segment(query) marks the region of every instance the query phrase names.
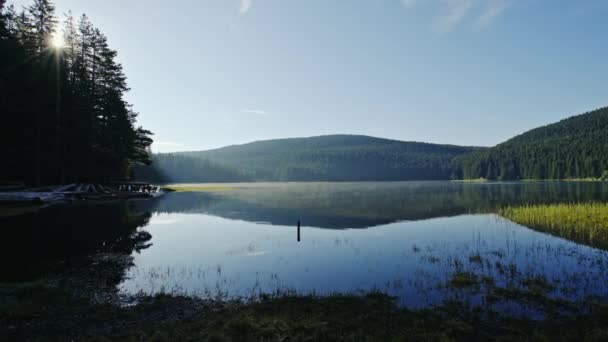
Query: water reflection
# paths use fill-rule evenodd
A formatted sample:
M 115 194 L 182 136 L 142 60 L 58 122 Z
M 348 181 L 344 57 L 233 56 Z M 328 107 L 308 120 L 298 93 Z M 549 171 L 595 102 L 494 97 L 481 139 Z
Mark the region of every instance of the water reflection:
M 583 301 L 591 296 L 605 298 L 608 293 L 608 257 L 606 252 L 530 230 L 492 214 L 495 208 L 506 205 L 563 202 L 608 201 L 607 183 L 560 183 L 554 182 L 469 184 L 446 182 L 408 182 L 404 183 L 315 183 L 278 185 L 260 184 L 214 193 L 173 193 L 155 200 L 49 208 L 17 215 L 0 215 L 3 237 L 0 241 L 2 280 L 31 279 L 62 270 L 71 264 L 101 253 L 119 254 L 130 258 L 129 263 L 120 263 L 120 274 L 111 281 L 125 295 L 168 292 L 218 298 L 258 298 L 264 294 L 289 292 L 322 294 L 379 290 L 398 297 L 402 304 L 414 307 L 424 307 L 454 298 L 479 303 L 492 301 L 494 289 L 541 290 L 553 298 Z M 500 302 L 491 305 L 511 312 L 529 312 L 518 303 Z M 296 227 L 298 221 L 302 221 L 301 242 Z
M 533 283 L 547 282 L 547 295 L 559 299 L 582 300 L 590 296 L 605 297 L 608 292 L 608 258 L 605 252 L 530 230 L 490 214 L 461 216 L 412 222 L 401 222 L 363 230 L 333 230 L 304 227 L 304 239 L 298 243 L 295 239 L 295 227 L 274 227 L 231 220 L 200 214 L 162 214 L 152 218 L 148 228 L 153 236 L 154 247 L 134 256 L 135 267 L 130 270 L 120 288 L 123 293 L 173 293 L 215 298 L 258 298 L 265 294 L 292 292 L 302 294 L 354 293 L 379 290 L 397 297 L 403 305 L 411 307 L 428 307 L 452 298 L 478 303 L 488 300 L 487 292 L 494 288 L 530 289 Z M 472 274 L 474 281 L 463 286 L 453 286 L 459 274 Z M 176 226 L 156 225 L 155 219 L 164 220 L 171 216 L 179 222 Z M 525 312 L 526 308 L 508 307 L 510 312 Z M 511 305 L 503 302 L 496 305 Z
M 276 185 L 270 184 L 212 193 L 173 193 L 158 201 L 141 203 L 155 213 L 147 229 L 152 233 L 155 246 L 134 258 L 135 267 L 128 272 L 128 279 L 119 286 L 123 293 L 151 293 L 168 292 L 218 298 L 257 298 L 265 294 L 290 292 L 322 294 L 379 290 L 395 296 L 406 306 L 424 307 L 455 299 L 478 303 L 491 301 L 494 289 L 535 290 L 540 285 L 547 296 L 558 299 L 581 300 L 590 296 L 603 297 L 608 293 L 606 252 L 530 230 L 490 213 L 504 205 L 564 202 L 607 201 L 608 189 L 606 183 L 561 183 L 557 182 L 472 184 L 445 182 L 407 182 L 403 183 L 319 183 Z M 493 308 L 529 313 L 519 302 L 492 302 Z M 302 241 L 298 243 L 296 223 L 303 221 Z
M 385 183 L 302 183 L 258 185 L 209 194 L 200 192 L 173 193 L 166 196 L 159 201 L 143 203 L 149 211 L 165 213 L 204 213 L 225 218 L 278 225 L 295 225 L 299 219 L 307 226 L 338 229 L 353 228 L 365 228 L 407 220 L 417 220 L 473 213 L 493 212 L 495 208 L 507 205 L 596 201 L 608 201 L 608 183 L 598 182 L 535 182 L 493 183 L 427 182 L 389 182 Z
M 2 239 L 0 239 L 0 265 L 3 270 L 0 274 L 0 280 L 21 280 L 38 278 L 44 275 L 60 272 L 75 263 L 81 263 L 85 257 L 101 253 L 113 253 L 127 255 L 140 251 L 150 246 L 151 234 L 139 228 L 147 225 L 151 216 L 150 212 L 139 212 L 134 210 L 133 203 L 119 202 L 100 205 L 81 205 L 50 208 L 28 212 L 21 215 L 0 216 L 0 227 L 2 227 Z

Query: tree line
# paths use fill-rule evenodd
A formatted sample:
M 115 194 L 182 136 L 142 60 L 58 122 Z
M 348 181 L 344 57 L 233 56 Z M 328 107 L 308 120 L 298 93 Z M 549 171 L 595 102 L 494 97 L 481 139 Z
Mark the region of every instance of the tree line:
M 261 141 L 243 145 L 237 145 L 209 151 L 165 154 L 155 154 L 153 166 L 137 168 L 136 173 L 139 179 L 172 182 L 237 181 L 393 181 L 418 180 L 448 180 L 453 174 L 452 162 L 455 157 L 472 152 L 479 148 L 396 141 L 365 136 L 347 135 L 331 135 L 318 137 L 285 139 Z
M 128 178 L 133 164 L 151 162 L 148 151 L 152 142 L 151 133 L 136 124 L 138 114 L 124 98 L 129 89 L 122 66 L 117 61 L 117 52 L 110 47 L 107 38 L 84 14 L 77 18 L 67 12 L 60 21 L 56 13 L 54 4 L 48 0 L 33 0 L 31 5 L 18 10 L 4 0 L 0 0 L 0 110 L 2 117 L 0 128 L 0 148 L 4 165 L 0 170 L 0 181 L 20 181 L 29 184 L 52 184 L 79 181 L 99 181 Z M 56 35 L 63 35 L 63 40 L 53 44 Z
M 454 168 L 459 172 L 458 176 L 465 179 L 484 178 L 494 180 L 551 179 L 579 179 L 588 178 L 608 180 L 608 106 L 596 110 L 572 117 L 550 125 L 534 129 L 489 149 L 477 151 L 471 154 L 458 157 L 454 162 Z
M 152 169 L 167 175 L 180 175 L 169 181 L 238 181 L 242 180 L 265 181 L 393 181 L 416 180 L 485 179 L 492 180 L 559 179 L 597 179 L 608 180 L 608 106 L 526 132 L 492 148 L 477 148 L 394 141 L 369 137 L 341 135 L 264 141 L 207 151 L 154 155 L 156 164 Z M 163 180 L 162 176 L 155 179 Z

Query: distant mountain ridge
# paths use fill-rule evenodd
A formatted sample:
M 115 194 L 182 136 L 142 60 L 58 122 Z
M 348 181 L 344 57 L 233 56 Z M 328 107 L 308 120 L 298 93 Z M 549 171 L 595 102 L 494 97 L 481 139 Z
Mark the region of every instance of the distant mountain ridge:
M 234 145 L 212 150 L 153 155 L 154 167 L 140 167 L 135 170 L 137 178 L 150 181 L 175 182 L 229 182 L 252 181 L 390 181 L 468 179 L 512 180 L 535 179 L 608 179 L 608 106 L 565 119 L 558 122 L 530 130 L 491 148 L 409 142 L 358 135 L 331 135 L 303 138 L 294 138 L 259 141 L 241 145 Z
M 400 141 L 359 135 L 328 135 L 306 138 L 294 138 L 259 141 L 241 145 L 235 145 L 207 151 L 155 154 L 153 158 L 157 172 L 139 172 L 139 175 L 154 176 L 169 182 L 220 181 L 387 181 L 410 180 L 435 180 L 448 179 L 453 175 L 452 160 L 457 156 L 467 154 L 481 148 Z

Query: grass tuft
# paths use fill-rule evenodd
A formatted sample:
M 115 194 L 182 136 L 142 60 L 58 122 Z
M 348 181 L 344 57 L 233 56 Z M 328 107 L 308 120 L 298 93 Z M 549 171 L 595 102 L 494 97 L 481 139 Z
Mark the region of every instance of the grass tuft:
M 577 204 L 566 204 L 532 205 L 513 207 L 507 207 L 499 210 L 500 215 L 512 221 L 529 227 L 533 229 L 545 232 L 577 242 L 608 250 L 608 203 L 579 203 Z
M 469 272 L 457 271 L 452 277 L 450 281 L 450 285 L 456 288 L 462 288 L 474 286 L 478 284 L 478 276 L 473 273 Z

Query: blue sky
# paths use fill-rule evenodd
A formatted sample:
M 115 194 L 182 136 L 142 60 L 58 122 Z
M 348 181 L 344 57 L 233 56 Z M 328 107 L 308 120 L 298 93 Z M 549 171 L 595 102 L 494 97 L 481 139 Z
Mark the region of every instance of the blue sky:
M 154 151 L 199 150 L 264 139 L 341 133 L 364 134 L 401 140 L 470 145 L 494 145 L 524 131 L 608 104 L 608 0 L 195 0 L 151 1 L 119 0 L 55 0 L 59 12 L 87 13 L 118 51 L 132 89 L 127 98 L 141 114 L 140 123 L 155 133 Z M 24 4 L 29 0 L 18 0 L 11 3 Z

